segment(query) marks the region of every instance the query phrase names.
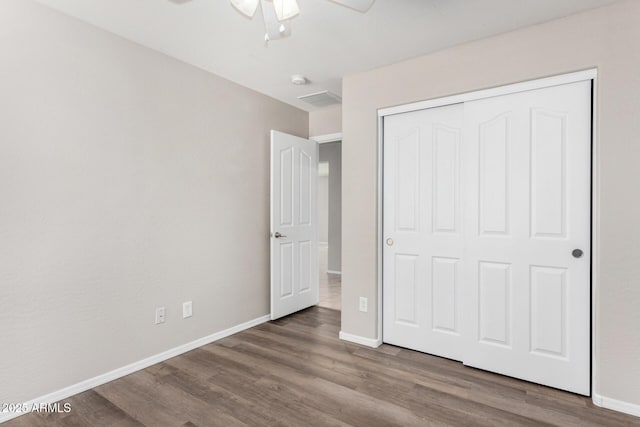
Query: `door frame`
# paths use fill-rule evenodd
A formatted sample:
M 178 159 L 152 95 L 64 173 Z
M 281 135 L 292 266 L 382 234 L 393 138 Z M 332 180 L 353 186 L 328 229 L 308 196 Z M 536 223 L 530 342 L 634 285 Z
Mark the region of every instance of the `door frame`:
M 599 298 L 599 229 L 599 171 L 598 160 L 599 146 L 597 129 L 598 81 L 598 68 L 592 68 L 574 72 L 463 93 L 395 106 L 378 109 L 377 164 L 377 210 L 376 214 L 377 280 L 377 313 L 376 317 L 377 329 L 376 345 L 381 345 L 383 341 L 383 226 L 383 175 L 384 117 L 432 108 L 532 90 L 545 88 L 584 81 L 592 81 L 592 120 L 591 155 L 591 300 L 591 396 L 595 405 L 602 406 L 601 398 L 598 393 L 597 366 L 598 355 L 596 351 L 598 340 L 598 313 L 595 305 Z
M 342 133 L 340 132 L 341 133 L 337 133 L 321 135 L 309 137 L 309 139 L 316 142 L 320 144 L 335 142 L 338 142 L 342 141 Z

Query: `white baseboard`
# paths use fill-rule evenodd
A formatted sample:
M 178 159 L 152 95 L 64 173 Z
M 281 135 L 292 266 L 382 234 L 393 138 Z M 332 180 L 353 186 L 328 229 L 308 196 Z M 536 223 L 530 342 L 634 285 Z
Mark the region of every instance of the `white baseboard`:
M 593 393 L 592 400 L 595 405 L 601 407 L 624 413 L 638 417 L 640 417 L 640 405 L 614 399 L 603 396 Z
M 241 324 L 182 345 L 114 370 L 40 397 L 27 402 L 22 406 L 25 408 L 31 408 L 35 405 L 46 404 L 51 404 L 125 376 L 153 365 L 224 338 L 266 322 L 270 320 L 270 315 L 266 315 Z M 0 423 L 4 422 L 30 412 L 30 409 L 25 412 L 0 412 Z
M 336 275 L 340 275 L 342 274 L 341 271 L 327 270 L 327 273 Z
M 350 334 L 340 331 L 339 336 L 340 339 L 346 341 L 358 344 L 369 347 L 375 348 L 379 347 L 383 342 L 379 339 L 372 339 Z

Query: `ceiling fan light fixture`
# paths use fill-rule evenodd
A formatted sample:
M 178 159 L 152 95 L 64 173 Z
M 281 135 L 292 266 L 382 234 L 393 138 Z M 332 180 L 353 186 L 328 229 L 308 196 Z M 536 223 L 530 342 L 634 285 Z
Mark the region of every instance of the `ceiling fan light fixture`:
M 300 11 L 299 7 L 296 0 L 273 0 L 274 7 L 278 21 L 282 21 L 290 19 L 298 15 Z
M 259 0 L 230 0 L 231 4 L 240 12 L 251 19 L 255 14 L 259 4 Z
M 265 46 L 271 40 L 286 38 L 291 35 L 291 19 L 299 15 L 300 11 L 297 0 L 230 0 L 231 5 L 240 13 L 251 19 L 256 13 L 259 6 L 261 8 L 265 29 Z M 365 12 L 364 8 L 370 7 L 376 0 L 330 0 L 342 5 Z M 174 1 L 185 1 L 183 0 L 171 0 Z

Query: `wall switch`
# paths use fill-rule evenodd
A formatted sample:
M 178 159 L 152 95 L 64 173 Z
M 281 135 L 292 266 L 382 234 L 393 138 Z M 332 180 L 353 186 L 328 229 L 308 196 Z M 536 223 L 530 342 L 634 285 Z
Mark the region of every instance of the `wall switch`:
M 192 301 L 188 301 L 183 303 L 183 318 L 187 318 L 192 317 L 193 313 L 193 308 Z
M 365 297 L 360 297 L 359 304 L 359 310 L 362 312 L 367 312 L 368 310 L 368 299 Z
M 157 307 L 155 313 L 155 324 L 161 324 L 165 322 L 165 307 Z

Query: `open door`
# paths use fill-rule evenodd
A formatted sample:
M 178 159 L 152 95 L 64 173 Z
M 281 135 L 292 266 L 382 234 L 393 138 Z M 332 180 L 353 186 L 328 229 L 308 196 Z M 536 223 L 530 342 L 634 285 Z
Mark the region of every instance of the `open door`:
M 271 130 L 271 216 L 270 220 L 271 286 L 271 320 L 276 319 L 317 304 L 319 296 L 318 259 L 317 189 L 317 174 L 318 144 L 312 141 Z

